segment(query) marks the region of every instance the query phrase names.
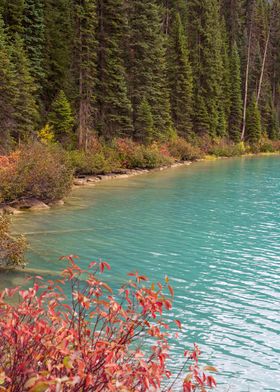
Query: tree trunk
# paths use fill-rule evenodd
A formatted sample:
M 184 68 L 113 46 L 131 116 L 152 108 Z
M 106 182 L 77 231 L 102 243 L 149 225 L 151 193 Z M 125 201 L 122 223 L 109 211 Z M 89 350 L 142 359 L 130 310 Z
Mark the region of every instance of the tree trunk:
M 244 95 L 243 112 L 243 120 L 241 136 L 241 141 L 244 141 L 246 126 L 246 116 L 247 110 L 248 90 L 249 75 L 250 61 L 251 48 L 252 32 L 252 21 L 251 21 L 249 33 L 248 47 L 247 58 L 246 72 L 245 81 L 245 91 Z
M 258 88 L 256 103 L 257 101 L 257 105 L 258 104 L 261 92 L 262 83 L 263 79 L 263 77 L 265 66 L 267 55 L 267 51 L 270 38 L 270 25 L 269 27 L 268 34 L 267 36 L 264 53 L 262 64 L 261 72 L 260 77 Z

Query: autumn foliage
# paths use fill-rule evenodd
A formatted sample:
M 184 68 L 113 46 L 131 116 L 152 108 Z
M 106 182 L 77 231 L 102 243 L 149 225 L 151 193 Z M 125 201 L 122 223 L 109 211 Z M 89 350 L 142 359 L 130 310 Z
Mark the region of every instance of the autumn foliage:
M 130 280 L 115 294 L 105 281 L 100 280 L 100 275 L 110 269 L 110 265 L 103 261 L 90 263 L 88 270 L 84 271 L 75 262 L 75 256 L 66 257 L 67 265 L 60 280 L 44 282 L 38 275 L 30 289 L 15 288 L 4 290 L 0 295 L 0 391 L 20 392 L 25 391 L 35 392 L 86 391 L 165 391 L 178 390 L 178 381 L 183 392 L 204 391 L 215 386 L 215 379 L 204 372 L 216 370 L 207 366 L 203 371 L 197 366 L 200 353 L 198 346 L 194 346 L 194 351 L 185 351 L 185 363 L 177 375 L 172 375 L 165 364 L 168 358 L 168 340 L 171 334 L 170 327 L 164 320 L 164 314 L 171 309 L 173 291 L 166 278 L 165 284 L 149 284 L 147 278 L 137 273 L 129 274 Z M 173 324 L 178 330 L 181 326 L 180 320 L 174 320 Z

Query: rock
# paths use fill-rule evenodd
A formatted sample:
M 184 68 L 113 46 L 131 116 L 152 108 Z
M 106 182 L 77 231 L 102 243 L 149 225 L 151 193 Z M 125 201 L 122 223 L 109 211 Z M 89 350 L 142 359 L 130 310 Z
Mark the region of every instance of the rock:
M 96 183 L 101 181 L 101 179 L 96 176 L 88 176 L 87 179 L 88 183 Z
M 73 182 L 74 185 L 78 186 L 82 186 L 87 184 L 87 179 L 85 178 L 75 178 Z
M 9 206 L 5 206 L 7 207 L 4 207 L 4 213 L 10 215 L 15 215 L 20 214 L 23 212 L 17 209 Z
M 30 198 L 32 199 L 23 199 L 19 201 L 16 201 L 12 203 L 11 204 L 12 207 L 17 209 L 20 210 L 26 210 L 26 209 L 34 211 L 39 210 L 49 209 L 50 207 L 46 204 L 45 203 L 34 198 Z
M 64 200 L 55 200 L 57 201 L 53 201 L 47 204 L 51 207 L 60 206 L 63 206 L 65 204 Z

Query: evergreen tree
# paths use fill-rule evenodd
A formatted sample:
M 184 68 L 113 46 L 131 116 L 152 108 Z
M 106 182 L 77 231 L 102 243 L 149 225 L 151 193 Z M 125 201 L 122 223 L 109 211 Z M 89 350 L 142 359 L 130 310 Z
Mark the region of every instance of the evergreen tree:
M 220 136 L 228 136 L 228 122 L 230 113 L 231 101 L 231 71 L 230 62 L 229 47 L 228 34 L 226 29 L 226 25 L 224 19 L 222 19 L 221 24 L 221 46 L 222 68 L 221 93 L 221 100 L 223 104 L 223 107 L 219 107 L 219 121 L 217 133 Z
M 229 36 L 230 45 L 231 47 L 235 42 L 240 48 L 243 42 L 243 38 L 242 36 L 244 31 L 245 15 L 245 0 L 222 0 L 221 5 L 221 10 L 225 18 L 227 29 Z
M 231 55 L 231 100 L 230 108 L 229 127 L 229 135 L 232 140 L 236 142 L 240 141 L 242 120 L 242 94 L 241 85 L 240 64 L 240 60 L 238 50 L 236 43 L 234 43 L 232 48 Z
M 65 143 L 72 139 L 73 135 L 74 118 L 72 112 L 71 106 L 63 90 L 61 90 L 56 97 L 52 103 L 50 112 L 48 116 L 48 120 L 50 125 L 53 129 L 57 140 Z
M 170 93 L 171 111 L 174 125 L 179 135 L 186 137 L 192 130 L 192 122 L 193 104 L 192 100 L 193 96 L 193 85 L 192 70 L 190 65 L 188 56 L 189 56 L 186 44 L 186 38 L 181 21 L 180 15 L 176 13 L 172 24 L 169 43 L 168 58 L 168 73 Z
M 96 95 L 97 73 L 97 42 L 96 33 L 97 25 L 96 2 L 93 0 L 76 0 L 75 13 L 76 24 L 75 25 L 75 39 L 74 64 L 75 64 L 78 95 L 77 101 L 78 105 L 78 137 L 79 147 L 86 149 L 90 133 L 92 132 L 95 126 L 96 118 Z
M 135 125 L 135 136 L 138 140 L 142 140 L 147 143 L 149 144 L 154 138 L 154 125 L 152 111 L 150 106 L 147 100 L 144 98 L 139 106 L 138 111 L 136 114 Z
M 130 135 L 132 131 L 131 112 L 131 103 L 128 97 L 126 74 L 124 63 L 124 42 L 127 29 L 127 19 L 125 15 L 124 0 L 98 0 L 99 20 L 98 32 L 99 44 L 98 67 L 98 90 L 97 94 L 98 102 L 98 122 L 99 134 L 103 136 L 107 139 L 123 136 Z
M 14 88 L 13 72 L 11 64 L 9 52 L 4 27 L 3 21 L 0 17 L 0 147 L 7 149 L 10 143 L 10 131 L 13 125 L 14 101 L 14 95 L 15 91 Z
M 202 2 L 195 0 L 188 0 L 188 33 L 190 52 L 190 56 L 194 77 L 196 102 L 202 105 L 199 111 L 205 112 L 204 105 L 208 114 L 207 125 L 204 117 L 204 123 L 200 124 L 200 117 L 197 113 L 195 120 L 196 130 L 200 129 L 214 137 L 222 132 L 223 124 L 221 122 L 225 115 L 219 112 L 223 106 L 222 84 L 223 70 L 222 45 L 221 28 L 219 6 L 218 0 L 206 0 Z
M 162 33 L 159 7 L 154 0 L 135 0 L 130 3 L 129 14 L 130 27 L 129 46 L 129 90 L 133 108 L 133 122 L 135 123 L 139 107 L 144 99 L 147 99 L 152 111 L 154 128 L 154 134 L 156 139 L 163 139 L 169 136 L 171 129 L 170 105 L 167 84 L 165 46 L 164 38 Z
M 30 71 L 36 83 L 40 86 L 45 74 L 43 66 L 45 35 L 44 15 L 43 8 L 43 0 L 25 0 L 24 17 L 23 21 L 24 29 L 24 38 L 26 51 L 28 55 L 30 61 L 31 67 Z
M 205 135 L 209 134 L 210 130 L 209 126 L 209 115 L 204 97 L 202 93 L 198 90 L 195 96 L 194 105 L 195 110 L 194 111 L 194 128 L 195 132 L 199 135 Z
M 30 73 L 30 64 L 25 52 L 23 41 L 16 33 L 15 38 L 15 42 L 11 49 L 11 58 L 13 69 L 15 90 L 14 103 L 14 118 L 13 137 L 19 142 L 22 140 L 27 140 L 34 130 L 39 120 L 38 109 L 35 97 L 36 93 L 36 85 Z
M 6 25 L 10 36 L 12 36 L 17 33 L 21 36 L 23 33 L 23 25 L 24 13 L 25 1 L 23 0 L 6 0 L 2 6 L 5 25 Z
M 43 82 L 44 98 L 46 106 L 48 107 L 56 93 L 61 90 L 67 91 L 67 93 L 72 93 L 73 86 L 73 82 L 71 70 L 71 64 L 73 44 L 72 0 L 44 0 L 44 22 L 45 26 L 44 69 L 46 76 Z
M 251 143 L 256 143 L 260 140 L 262 131 L 261 122 L 261 116 L 257 105 L 255 93 L 252 97 L 251 101 L 247 109 L 247 113 L 246 132 L 246 139 Z

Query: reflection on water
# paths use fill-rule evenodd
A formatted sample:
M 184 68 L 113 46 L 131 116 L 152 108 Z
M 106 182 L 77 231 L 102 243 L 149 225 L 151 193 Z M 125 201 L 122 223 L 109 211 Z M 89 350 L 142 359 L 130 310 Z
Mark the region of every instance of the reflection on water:
M 138 270 L 155 280 L 169 275 L 175 289 L 175 314 L 185 323 L 180 342 L 172 345 L 176 360 L 172 365 L 178 367 L 179 358 L 188 344 L 195 341 L 201 345 L 206 360 L 220 369 L 220 391 L 227 390 L 224 385 L 231 385 L 230 391 L 280 391 L 279 359 L 280 355 L 280 291 L 279 286 L 280 264 L 280 159 L 276 157 L 263 157 L 199 163 L 191 166 L 142 176 L 126 180 L 122 179 L 101 184 L 95 187 L 75 190 L 66 206 L 41 213 L 24 214 L 14 219 L 14 231 L 27 233 L 32 248 L 29 256 L 31 260 L 30 268 L 42 270 L 43 274 L 55 275 L 63 266 L 63 262 L 57 259 L 63 254 L 79 254 L 83 263 L 101 257 L 109 261 L 113 267 L 110 278 L 115 286 L 124 280 L 128 271 Z M 18 284 L 21 278 L 19 273 L 1 274 L 1 285 Z

